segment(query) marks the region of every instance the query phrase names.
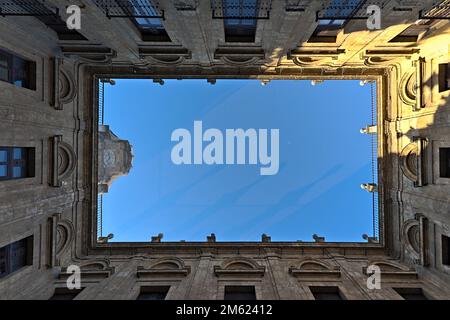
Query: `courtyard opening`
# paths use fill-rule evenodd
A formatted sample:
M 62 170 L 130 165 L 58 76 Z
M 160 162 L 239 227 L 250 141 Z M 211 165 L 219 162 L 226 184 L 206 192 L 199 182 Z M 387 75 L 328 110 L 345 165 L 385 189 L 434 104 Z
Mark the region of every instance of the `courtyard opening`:
M 223 79 L 212 80 L 200 79 L 101 79 L 99 85 L 98 237 L 114 234 L 110 242 L 163 241 L 207 241 L 240 241 L 295 241 L 358 242 L 375 241 L 379 238 L 377 190 L 378 186 L 376 112 L 376 83 L 372 81 L 348 80 L 287 80 Z

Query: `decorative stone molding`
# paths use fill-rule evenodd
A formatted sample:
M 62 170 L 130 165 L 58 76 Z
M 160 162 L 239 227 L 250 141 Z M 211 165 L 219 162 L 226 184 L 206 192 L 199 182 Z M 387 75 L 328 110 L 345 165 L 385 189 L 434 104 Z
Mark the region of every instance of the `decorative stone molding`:
M 52 91 L 50 104 L 57 110 L 63 110 L 63 104 L 71 102 L 75 98 L 76 94 L 76 88 L 75 81 L 71 73 L 62 67 L 62 59 L 54 57 L 50 59 L 51 68 L 53 72 L 50 78 Z
M 50 185 L 54 187 L 59 187 L 62 185 L 62 181 L 68 178 L 73 172 L 75 168 L 77 162 L 77 158 L 75 153 L 72 147 L 68 144 L 62 141 L 62 135 L 56 135 L 51 138 L 51 159 L 50 174 L 51 178 Z
M 404 147 L 400 154 L 400 166 L 405 176 L 409 179 L 414 182 L 414 187 L 420 187 L 426 184 L 426 156 L 425 151 L 427 147 L 428 143 L 426 138 L 417 137 L 413 137 L 413 141 Z
M 291 60 L 295 64 L 302 67 L 308 66 L 312 67 L 317 66 L 331 66 L 333 60 L 337 60 L 341 54 L 345 54 L 345 49 L 326 49 L 304 48 L 298 48 L 288 52 L 287 59 Z
M 407 249 L 414 259 L 419 259 L 420 257 L 421 246 L 420 242 L 420 230 L 419 221 L 413 219 L 405 221 L 402 227 L 402 238 L 405 245 Z
M 418 148 L 417 143 L 411 142 L 402 149 L 400 156 L 400 166 L 404 175 L 413 182 L 417 182 L 417 158 Z
M 260 47 L 227 47 L 223 46 L 216 49 L 214 55 L 214 59 L 220 60 L 226 64 L 240 66 L 261 63 L 265 60 L 265 54 L 264 50 Z
M 429 241 L 428 230 L 428 220 L 424 215 L 418 214 L 415 219 L 411 219 L 404 222 L 401 232 L 402 240 L 405 245 L 407 251 L 415 263 L 425 266 L 429 265 L 429 252 L 428 245 Z
M 263 277 L 265 273 L 265 266 L 261 266 L 255 261 L 251 259 L 245 258 L 234 258 L 225 261 L 221 266 L 214 266 L 214 272 L 217 277 L 235 276 L 240 277 Z
M 291 266 L 289 269 L 289 273 L 295 277 L 304 279 L 315 278 L 319 277 L 322 279 L 335 279 L 341 277 L 341 271 L 339 266 L 332 266 L 324 261 L 311 258 L 305 258 L 296 266 Z
M 399 86 L 399 95 L 402 102 L 406 104 L 411 106 L 415 106 L 416 104 L 416 98 L 417 94 L 416 85 L 416 71 L 412 71 L 408 73 L 405 73 L 400 81 Z
M 369 260 L 368 266 L 372 265 L 380 267 L 381 277 L 382 281 L 403 280 L 414 280 L 418 279 L 418 275 L 416 271 L 396 262 L 392 261 L 382 260 Z M 371 275 L 367 273 L 367 267 L 363 267 L 362 272 L 366 275 Z
M 82 282 L 97 282 L 103 279 L 107 278 L 114 273 L 114 267 L 109 267 L 109 261 L 105 259 L 100 260 L 95 260 L 88 262 L 82 263 L 84 264 L 79 265 L 81 273 L 81 278 Z M 67 272 L 67 267 L 62 268 L 58 278 L 58 280 L 65 281 L 72 274 Z M 73 265 L 77 265 L 75 262 Z
M 400 49 L 375 49 L 367 50 L 361 54 L 361 58 L 366 66 L 383 66 L 394 64 L 400 59 L 411 59 L 413 55 L 417 54 L 420 50 L 416 48 L 409 49 L 411 48 L 402 48 Z
M 61 256 L 70 246 L 75 234 L 74 227 L 71 221 L 63 219 L 61 219 L 61 213 L 56 213 L 51 216 L 47 219 L 46 228 L 46 267 L 52 267 L 59 266 L 61 261 Z
M 137 266 L 137 277 L 140 279 L 158 277 L 186 277 L 190 272 L 190 266 L 186 266 L 182 260 L 178 258 L 164 258 L 158 260 L 147 269 L 142 266 Z
M 74 237 L 74 228 L 72 222 L 68 220 L 62 220 L 58 222 L 56 229 L 56 265 L 60 265 L 60 258 L 63 253 L 69 248 L 72 241 Z
M 189 50 L 182 47 L 153 46 L 151 47 L 139 47 L 139 54 L 142 59 L 150 58 L 151 62 L 162 64 L 171 65 L 175 65 L 183 63 L 187 59 L 191 59 L 191 53 Z

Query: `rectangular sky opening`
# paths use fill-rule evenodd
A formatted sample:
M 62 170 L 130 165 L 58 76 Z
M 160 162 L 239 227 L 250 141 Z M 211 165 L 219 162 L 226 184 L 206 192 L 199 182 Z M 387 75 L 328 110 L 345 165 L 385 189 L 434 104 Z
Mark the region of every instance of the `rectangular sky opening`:
M 214 233 L 217 241 L 261 241 L 262 233 L 270 236 L 272 241 L 313 241 L 312 234 L 324 237 L 327 242 L 364 242 L 362 235 L 373 236 L 377 217 L 376 192 L 368 192 L 360 186 L 366 183 L 370 186 L 377 185 L 376 134 L 364 134 L 359 130 L 377 122 L 374 98 L 376 83 L 369 83 L 362 86 L 359 80 L 326 80 L 313 86 L 310 80 L 272 80 L 268 82 L 243 79 L 218 79 L 214 85 L 203 79 L 164 80 L 163 86 L 148 79 L 114 79 L 116 85 L 104 84 L 104 105 L 99 137 L 99 198 L 102 202 L 102 235 L 114 233 L 113 242 L 133 242 L 150 241 L 152 236 L 163 234 L 162 241 L 206 241 L 206 237 Z

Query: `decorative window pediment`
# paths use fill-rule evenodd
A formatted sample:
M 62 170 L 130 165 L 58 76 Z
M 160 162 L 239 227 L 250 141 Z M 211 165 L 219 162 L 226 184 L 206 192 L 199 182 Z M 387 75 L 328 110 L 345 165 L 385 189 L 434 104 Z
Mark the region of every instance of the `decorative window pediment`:
M 258 264 L 254 261 L 250 259 L 244 258 L 236 258 L 225 261 L 221 266 L 214 266 L 214 272 L 217 277 L 235 276 L 242 277 L 263 277 L 265 273 L 265 267 Z
M 190 266 L 186 266 L 182 260 L 177 258 L 171 258 L 169 259 L 161 259 L 152 264 L 150 268 L 145 268 L 142 266 L 138 266 L 137 271 L 137 277 L 141 279 L 143 278 L 162 277 L 183 277 L 187 276 L 190 272 Z

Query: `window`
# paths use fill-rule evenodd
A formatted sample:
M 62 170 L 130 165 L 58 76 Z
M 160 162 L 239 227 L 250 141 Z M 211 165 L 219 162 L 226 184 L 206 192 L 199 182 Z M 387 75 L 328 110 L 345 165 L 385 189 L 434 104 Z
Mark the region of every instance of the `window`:
M 58 288 L 56 288 L 53 295 L 49 300 L 72 300 L 85 288 L 78 289 Z
M 258 9 L 257 0 L 240 0 L 236 1 L 230 0 L 223 0 L 222 3 L 223 13 L 224 17 L 237 17 L 235 18 L 224 18 L 225 42 L 254 42 L 255 40 Z
M 343 28 L 346 22 L 359 10 L 362 0 L 352 1 L 332 0 L 328 7 L 324 10 L 323 14 L 323 18 L 319 20 L 319 24 L 308 41 L 310 43 L 335 43 L 337 39 L 337 36 Z
M 443 234 L 441 239 L 442 255 L 442 264 L 450 266 L 450 238 L 444 235 Z
M 439 67 L 439 92 L 443 92 L 449 90 L 450 90 L 450 63 L 446 63 L 444 64 L 440 64 Z
M 439 167 L 440 177 L 445 178 L 450 178 L 450 148 L 439 148 Z
M 225 289 L 224 300 L 256 300 L 255 286 L 225 286 Z
M 171 40 L 164 27 L 162 23 L 162 19 L 157 17 L 158 13 L 153 5 L 150 0 L 128 0 L 133 10 L 132 14 L 136 16 L 131 18 L 141 34 L 142 41 L 166 42 L 170 42 Z
M 138 300 L 165 300 L 165 299 L 170 288 L 170 286 L 148 286 L 146 287 L 141 287 L 140 293 L 137 299 Z
M 33 177 L 34 175 L 35 160 L 34 159 L 34 148 L 8 147 L 0 147 L 0 180 L 7 180 L 24 178 L 29 177 Z
M 1 278 L 18 270 L 27 265 L 32 265 L 33 253 L 33 235 L 10 244 L 1 248 L 0 249 L 0 278 Z
M 428 28 L 428 24 L 413 24 L 407 28 L 402 32 L 388 42 L 417 42 L 419 37 L 421 33 L 425 32 Z
M 8 82 L 17 86 L 33 90 L 37 89 L 36 88 L 36 62 L 26 60 L 19 57 L 3 50 L 0 50 L 0 80 L 3 81 Z
M 310 287 L 310 290 L 316 300 L 343 300 L 343 298 L 338 287 L 336 286 L 313 286 L 315 287 Z
M 428 300 L 427 298 L 424 294 L 422 289 L 420 288 L 392 288 L 405 300 Z

